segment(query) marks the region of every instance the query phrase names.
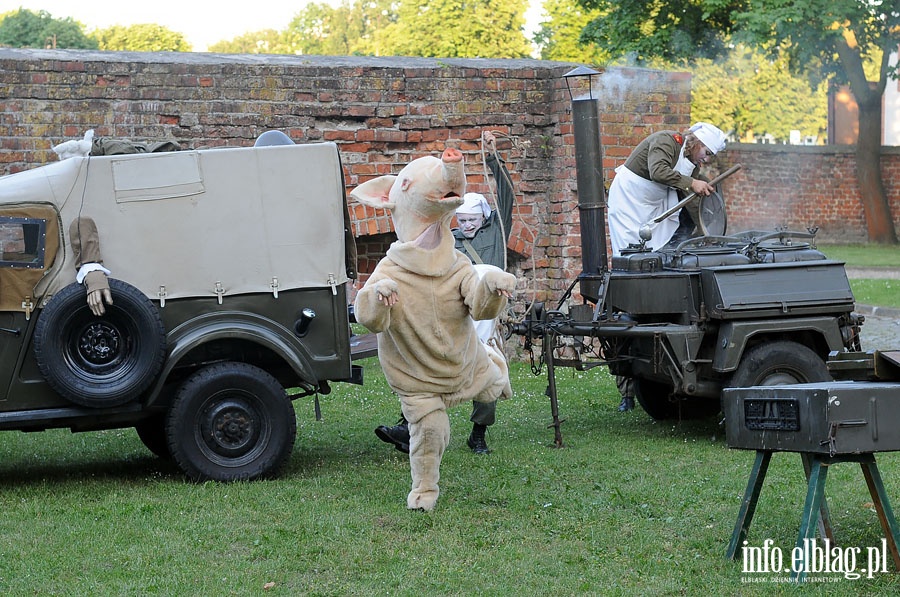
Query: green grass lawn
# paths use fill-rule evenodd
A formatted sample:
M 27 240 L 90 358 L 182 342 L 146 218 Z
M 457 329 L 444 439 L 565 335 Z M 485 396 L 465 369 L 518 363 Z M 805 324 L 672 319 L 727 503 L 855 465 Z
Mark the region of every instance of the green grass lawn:
M 410 482 L 408 459 L 373 435 L 375 425 L 394 422 L 399 410 L 374 358 L 366 360 L 366 386 L 337 384 L 332 394 L 321 397 L 323 420 L 316 421 L 311 397 L 297 400 L 298 441 L 287 469 L 275 481 L 189 484 L 172 465 L 152 457 L 131 429 L 75 434 L 59 430 L 30 434 L 0 433 L 0 539 L 0 591 L 6 594 L 79 595 L 470 595 L 727 595 L 796 593 L 795 588 L 773 583 L 743 584 L 742 562 L 724 558 L 755 454 L 728 448 L 718 421 L 656 423 L 640 411 L 617 413 L 618 395 L 605 367 L 586 372 L 560 368 L 557 375 L 564 448 L 554 448 L 545 376 L 533 376 L 527 365 L 513 363 L 514 398 L 498 407 L 498 422 L 487 434 L 493 454 L 475 457 L 464 445 L 470 427 L 466 405 L 451 411 L 452 439 L 443 461 L 440 500 L 434 513 L 410 512 L 404 505 Z M 796 540 L 805 493 L 804 474 L 797 454 L 775 454 L 748 538 L 749 546 L 761 546 L 769 538 L 787 554 Z M 832 521 L 840 546 L 879 546 L 883 535 L 858 465 L 831 466 L 828 483 Z M 889 594 L 896 591 L 896 575 L 879 574 L 875 578 L 810 584 L 806 589 L 820 594 Z M 877 460 L 895 510 L 900 504 L 900 457 L 882 453 Z
M 829 258 L 845 262 L 847 266 L 857 267 L 888 268 L 900 268 L 900 246 L 894 245 L 868 244 L 838 245 L 819 244 L 817 248 Z
M 872 305 L 884 307 L 900 308 L 900 280 L 896 279 L 851 279 L 850 283 L 856 303 L 866 305 Z
M 900 268 L 900 247 L 872 244 L 865 245 L 819 245 L 819 249 L 829 258 L 845 262 L 848 267 L 859 267 L 870 268 L 876 271 L 880 268 L 889 269 Z M 850 283 L 857 303 L 887 307 L 900 308 L 900 280 L 886 277 L 879 277 L 856 279 L 851 279 Z

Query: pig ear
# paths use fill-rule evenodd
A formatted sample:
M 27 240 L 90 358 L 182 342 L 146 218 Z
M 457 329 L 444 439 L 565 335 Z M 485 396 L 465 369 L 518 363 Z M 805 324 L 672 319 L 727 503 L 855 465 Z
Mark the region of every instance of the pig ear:
M 393 175 L 384 175 L 361 184 L 352 191 L 350 196 L 359 202 L 370 207 L 389 210 L 394 208 L 394 204 L 389 199 L 390 190 L 397 176 Z

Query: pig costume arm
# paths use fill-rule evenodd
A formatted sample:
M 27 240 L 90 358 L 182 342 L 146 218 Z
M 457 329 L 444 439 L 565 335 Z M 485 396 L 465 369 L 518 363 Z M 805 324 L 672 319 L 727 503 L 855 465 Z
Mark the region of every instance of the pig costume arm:
M 382 332 L 390 327 L 391 319 L 391 308 L 399 301 L 399 289 L 397 283 L 383 274 L 379 265 L 375 271 L 370 275 L 366 283 L 356 296 L 354 310 L 357 321 L 372 332 Z M 364 183 L 351 193 L 351 197 L 363 204 L 382 209 L 393 209 L 393 204 L 389 198 L 389 192 L 397 177 L 388 175 L 379 177 Z
M 507 300 L 515 289 L 516 282 L 515 277 L 494 266 L 483 264 L 481 277 L 472 267 L 472 274 L 466 278 L 462 292 L 470 312 L 471 317 L 476 320 L 490 320 L 499 316 L 506 308 Z
M 397 283 L 389 278 L 380 278 L 377 267 L 364 287 L 357 295 L 355 300 L 354 313 L 358 322 L 373 332 L 382 332 L 389 328 L 391 323 L 391 308 L 399 301 L 398 287 Z

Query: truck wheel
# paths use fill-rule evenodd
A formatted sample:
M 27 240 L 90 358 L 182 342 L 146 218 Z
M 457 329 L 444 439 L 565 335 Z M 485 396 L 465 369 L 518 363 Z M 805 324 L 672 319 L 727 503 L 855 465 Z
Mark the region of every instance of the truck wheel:
M 634 378 L 634 389 L 636 399 L 646 413 L 654 419 L 659 420 L 666 420 L 675 418 L 678 413 L 677 405 L 670 398 L 673 389 L 670 384 L 641 378 Z
M 165 416 L 161 414 L 155 415 L 141 421 L 135 425 L 135 429 L 140 440 L 154 455 L 166 460 L 171 460 L 172 456 L 168 446 L 165 427 Z
M 832 379 L 825 363 L 815 352 L 806 346 L 792 341 L 775 341 L 757 345 L 744 354 L 737 369 L 729 382 L 729 387 L 767 386 L 828 381 Z
M 106 306 L 106 313 L 98 317 L 93 314 L 87 304 L 84 286 L 80 284 L 70 284 L 54 295 L 40 313 L 34 335 L 34 350 L 38 366 L 45 379 L 57 393 L 77 404 L 90 407 L 108 407 L 119 406 L 137 398 L 154 381 L 164 362 L 166 346 L 165 330 L 157 308 L 140 290 L 120 280 L 108 279 L 114 304 Z
M 293 405 L 276 379 L 258 367 L 238 362 L 225 362 L 208 366 L 198 371 L 185 380 L 177 392 L 167 418 L 166 426 L 169 449 L 175 461 L 193 481 L 211 480 L 222 481 L 249 480 L 273 475 L 286 462 L 292 451 L 296 434 L 296 421 Z

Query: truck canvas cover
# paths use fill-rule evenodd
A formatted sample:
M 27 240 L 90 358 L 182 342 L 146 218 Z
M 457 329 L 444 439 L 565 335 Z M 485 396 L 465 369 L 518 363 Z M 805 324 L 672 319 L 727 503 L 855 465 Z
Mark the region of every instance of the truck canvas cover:
M 199 150 L 149 154 L 77 157 L 0 179 L 0 203 L 52 203 L 61 213 L 63 237 L 69 223 L 79 217 L 93 218 L 98 227 L 104 264 L 116 278 L 125 280 L 153 298 L 213 297 L 333 285 L 346 283 L 343 179 L 339 155 L 335 143 Z M 69 238 L 64 238 L 65 259 L 58 259 L 35 293 L 56 292 L 74 280 L 75 266 Z

